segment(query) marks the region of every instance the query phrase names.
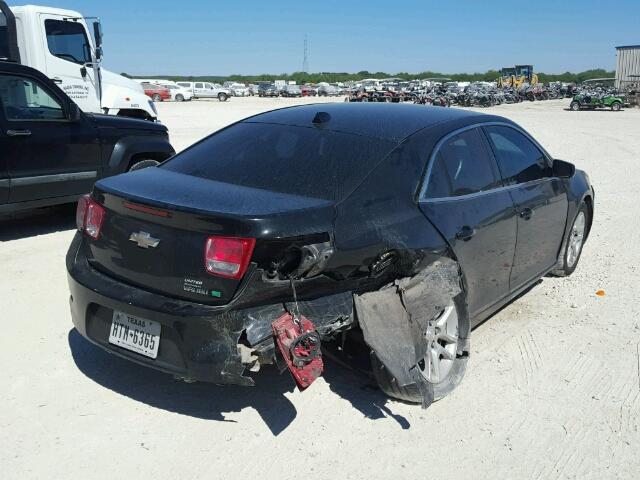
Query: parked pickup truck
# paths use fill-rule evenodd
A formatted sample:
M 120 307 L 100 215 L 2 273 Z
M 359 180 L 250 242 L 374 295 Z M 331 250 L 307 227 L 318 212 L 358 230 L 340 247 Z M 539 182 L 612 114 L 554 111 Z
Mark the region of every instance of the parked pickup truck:
M 219 101 L 224 102 L 232 95 L 231 90 L 208 82 L 176 82 L 177 85 L 187 89 L 192 93 L 194 99 L 201 98 L 218 98 Z
M 169 141 L 167 128 L 160 124 L 132 118 L 85 113 L 49 78 L 35 69 L 14 63 L 0 61 L 0 213 L 9 213 L 14 211 L 75 201 L 80 196 L 91 191 L 96 180 L 135 169 L 158 164 L 175 153 Z

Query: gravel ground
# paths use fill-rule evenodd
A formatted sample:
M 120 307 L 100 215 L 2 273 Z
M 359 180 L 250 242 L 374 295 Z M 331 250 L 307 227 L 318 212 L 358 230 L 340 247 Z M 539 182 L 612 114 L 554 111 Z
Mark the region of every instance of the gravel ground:
M 257 378 L 257 387 L 250 389 L 174 382 L 171 377 L 115 358 L 90 345 L 73 330 L 69 312 L 64 255 L 73 234 L 74 206 L 46 209 L 0 223 L 0 282 L 2 321 L 0 340 L 0 476 L 4 479 L 55 478 L 291 478 L 309 474 L 315 478 L 516 478 L 531 479 L 578 478 L 637 478 L 640 471 L 640 356 L 638 241 L 640 234 L 638 156 L 640 149 L 640 110 L 584 112 L 566 112 L 567 100 L 497 106 L 486 111 L 512 118 L 533 134 L 554 156 L 571 161 L 589 172 L 596 191 L 595 225 L 575 275 L 566 279 L 546 278 L 538 286 L 473 331 L 472 354 L 464 383 L 449 397 L 426 410 L 386 399 L 368 380 L 330 362 L 325 376 L 304 393 L 294 391 L 291 380 L 267 367 Z M 206 101 L 159 105 L 160 117 L 169 126 L 175 147 L 179 149 L 237 119 L 275 107 L 309 102 L 302 100 L 246 98 L 222 103 Z

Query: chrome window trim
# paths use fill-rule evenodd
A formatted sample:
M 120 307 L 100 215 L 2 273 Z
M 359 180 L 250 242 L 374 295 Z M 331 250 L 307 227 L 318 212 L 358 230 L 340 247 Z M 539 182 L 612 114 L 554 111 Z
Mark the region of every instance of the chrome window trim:
M 547 177 L 534 180 L 524 183 L 517 183 L 512 185 L 502 186 L 469 194 L 459 196 L 428 198 L 426 192 L 430 178 L 435 157 L 444 143 L 451 138 L 459 134 L 472 129 L 478 129 L 489 126 L 502 126 L 511 128 L 522 134 L 534 144 L 543 154 L 549 166 L 552 167 L 552 159 L 546 150 L 530 135 L 519 126 L 505 122 L 495 121 L 471 124 L 455 130 L 442 137 L 435 145 L 432 152 L 429 157 L 427 168 L 419 193 L 418 202 L 427 202 L 437 203 L 447 201 L 464 200 L 477 197 L 496 192 L 507 191 L 517 187 L 533 186 L 547 180 L 552 177 Z M 487 141 L 491 156 L 497 164 L 497 159 L 489 138 L 483 130 L 481 133 Z M 498 172 L 500 175 L 500 182 L 504 180 L 498 167 Z

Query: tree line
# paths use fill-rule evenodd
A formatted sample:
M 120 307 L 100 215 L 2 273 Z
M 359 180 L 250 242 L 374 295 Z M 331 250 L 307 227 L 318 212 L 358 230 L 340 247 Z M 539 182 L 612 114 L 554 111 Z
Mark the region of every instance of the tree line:
M 356 81 L 368 78 L 398 78 L 404 80 L 408 80 L 432 78 L 449 78 L 455 81 L 495 81 L 500 75 L 500 71 L 490 70 L 483 73 L 463 73 L 449 74 L 427 71 L 416 73 L 401 72 L 393 74 L 385 72 L 377 72 L 361 71 L 356 73 L 338 72 L 320 72 L 312 73 L 300 72 L 276 74 L 244 75 L 233 74 L 226 76 L 183 76 L 169 75 L 135 76 L 141 78 L 151 78 L 166 79 L 174 81 L 201 81 L 217 83 L 222 83 L 226 81 L 232 81 L 242 83 L 251 83 L 270 82 L 278 80 L 294 81 L 299 84 L 325 82 L 330 83 Z M 602 69 L 593 69 L 577 73 L 568 72 L 557 74 L 536 73 L 541 82 L 551 82 L 558 81 L 572 83 L 579 83 L 592 78 L 606 78 L 615 76 L 615 72 Z M 127 73 L 121 73 L 124 77 L 135 78 Z

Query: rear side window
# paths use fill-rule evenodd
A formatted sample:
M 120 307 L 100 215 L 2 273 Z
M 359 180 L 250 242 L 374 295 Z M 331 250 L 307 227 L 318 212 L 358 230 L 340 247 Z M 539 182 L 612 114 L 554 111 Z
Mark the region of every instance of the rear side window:
M 492 165 L 493 161 L 477 129 L 471 129 L 454 136 L 445 142 L 439 149 L 433 161 L 427 189 L 427 198 L 436 198 L 455 197 L 475 193 L 496 187 L 499 183 L 495 170 Z
M 485 128 L 493 145 L 501 172 L 506 184 L 524 183 L 552 176 L 551 168 L 544 155 L 537 146 L 524 135 L 513 128 L 502 126 L 490 126 Z
M 323 130 L 313 127 L 297 127 L 284 125 L 243 122 L 222 130 L 174 157 L 160 167 L 177 172 L 227 183 L 292 194 L 334 200 L 344 199 L 384 157 L 395 147 L 395 143 L 378 139 Z

